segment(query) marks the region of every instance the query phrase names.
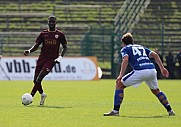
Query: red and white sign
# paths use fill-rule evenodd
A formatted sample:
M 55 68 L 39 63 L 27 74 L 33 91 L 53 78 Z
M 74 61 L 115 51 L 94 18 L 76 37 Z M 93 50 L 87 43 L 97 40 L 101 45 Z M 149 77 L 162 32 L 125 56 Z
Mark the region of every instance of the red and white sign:
M 52 70 L 45 78 L 45 80 L 96 80 L 100 78 L 98 78 L 97 63 L 97 58 L 95 57 L 64 57 L 59 64 L 56 64 Z M 0 80 L 33 80 L 34 74 L 35 69 L 36 65 L 37 58 L 35 57 L 2 57 L 0 61 Z

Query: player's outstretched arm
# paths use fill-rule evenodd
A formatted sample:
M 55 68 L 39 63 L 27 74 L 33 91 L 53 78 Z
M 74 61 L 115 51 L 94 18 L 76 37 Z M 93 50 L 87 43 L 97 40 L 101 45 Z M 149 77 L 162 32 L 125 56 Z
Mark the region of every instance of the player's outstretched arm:
M 168 77 L 169 76 L 169 72 L 168 71 L 164 66 L 159 56 L 156 52 L 151 52 L 150 54 L 150 58 L 154 58 L 160 69 L 163 76 Z
M 39 45 L 40 44 L 36 43 L 28 50 L 25 50 L 24 53 L 25 56 L 27 56 L 32 52 L 36 51 L 38 49 Z

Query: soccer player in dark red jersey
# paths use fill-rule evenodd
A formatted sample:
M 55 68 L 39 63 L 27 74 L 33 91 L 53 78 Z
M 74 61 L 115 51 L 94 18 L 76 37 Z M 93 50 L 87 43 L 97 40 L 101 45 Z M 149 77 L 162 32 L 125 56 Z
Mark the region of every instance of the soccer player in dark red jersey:
M 40 105 L 44 105 L 45 98 L 48 96 L 44 93 L 41 82 L 42 82 L 43 78 L 51 71 L 55 64 L 60 62 L 67 50 L 67 42 L 64 33 L 63 33 L 59 30 L 56 29 L 56 26 L 57 20 L 55 16 L 49 16 L 48 21 L 48 23 L 49 29 L 42 31 L 37 38 L 34 45 L 28 50 L 26 50 L 24 51 L 24 55 L 27 56 L 31 53 L 37 50 L 40 45 L 42 45 L 41 51 L 39 56 L 35 70 L 34 78 L 33 83 L 34 81 L 34 85 L 32 89 L 31 94 L 33 96 L 33 98 L 36 93 L 38 90 L 41 95 Z M 60 52 L 60 44 L 61 44 L 63 48 L 60 54 L 59 50 Z

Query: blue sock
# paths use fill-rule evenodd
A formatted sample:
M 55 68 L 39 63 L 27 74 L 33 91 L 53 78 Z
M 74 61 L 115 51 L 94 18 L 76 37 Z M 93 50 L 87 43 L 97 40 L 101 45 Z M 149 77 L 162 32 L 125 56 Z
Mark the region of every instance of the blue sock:
M 170 106 L 164 93 L 162 92 L 160 92 L 160 93 L 156 95 L 159 100 L 166 109 L 168 110 L 172 110 L 170 108 Z M 163 102 L 166 101 L 167 101 L 167 103 Z M 168 108 L 169 108 L 170 109 L 168 109 Z
M 124 91 L 122 90 L 115 90 L 114 101 L 114 110 L 119 111 L 121 103 L 122 103 Z M 120 97 L 120 95 L 121 95 L 121 96 Z

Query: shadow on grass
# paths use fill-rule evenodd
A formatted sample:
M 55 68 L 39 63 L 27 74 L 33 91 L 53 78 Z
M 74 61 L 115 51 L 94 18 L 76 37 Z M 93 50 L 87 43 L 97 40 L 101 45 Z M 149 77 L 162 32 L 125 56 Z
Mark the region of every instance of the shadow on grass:
M 34 105 L 30 105 L 26 107 L 33 107 L 46 108 L 51 108 L 62 109 L 69 108 L 74 108 L 72 107 L 57 106 L 46 106 Z
M 161 115 L 163 116 L 119 116 L 119 117 L 132 118 L 168 118 L 170 116 L 166 115 Z

